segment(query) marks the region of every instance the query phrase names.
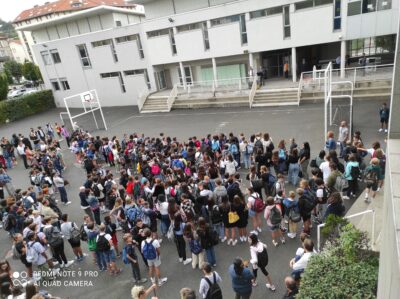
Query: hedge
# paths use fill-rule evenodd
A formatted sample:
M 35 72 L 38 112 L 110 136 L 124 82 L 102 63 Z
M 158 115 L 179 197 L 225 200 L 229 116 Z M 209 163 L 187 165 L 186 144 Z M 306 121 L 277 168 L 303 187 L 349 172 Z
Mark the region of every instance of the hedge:
M 17 120 L 48 110 L 55 107 L 55 104 L 53 94 L 51 90 L 45 90 L 34 93 L 15 99 L 3 101 L 0 102 L 0 124 L 3 124 Z

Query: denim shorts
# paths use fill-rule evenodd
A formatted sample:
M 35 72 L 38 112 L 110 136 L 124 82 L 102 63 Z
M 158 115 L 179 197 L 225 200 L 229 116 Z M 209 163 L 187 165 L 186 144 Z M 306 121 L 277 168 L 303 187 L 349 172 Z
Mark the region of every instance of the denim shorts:
M 116 257 L 115 252 L 113 249 L 109 250 L 108 252 L 104 252 L 104 257 L 107 263 L 114 262 L 116 261 Z
M 268 225 L 269 230 L 272 232 L 274 232 L 280 229 L 280 224 L 276 224 L 278 225 L 270 225 L 272 226 Z

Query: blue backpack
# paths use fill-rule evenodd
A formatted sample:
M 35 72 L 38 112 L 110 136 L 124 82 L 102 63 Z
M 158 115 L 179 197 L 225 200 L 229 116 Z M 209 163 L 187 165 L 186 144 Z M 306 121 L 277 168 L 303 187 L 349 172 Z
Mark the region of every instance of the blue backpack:
M 126 211 L 125 213 L 127 218 L 130 223 L 134 223 L 138 217 L 139 213 L 136 207 L 129 207 Z
M 219 141 L 214 141 L 213 139 L 212 144 L 212 151 L 218 151 L 220 146 L 219 143 Z
M 238 148 L 236 144 L 232 143 L 230 146 L 230 152 L 233 154 L 237 154 L 238 152 Z
M 193 239 L 189 242 L 189 246 L 192 253 L 197 255 L 198 254 L 203 250 L 201 246 L 199 241 L 194 239 Z
M 254 146 L 251 144 L 247 144 L 246 147 L 246 154 L 250 154 L 249 155 L 253 154 L 254 150 Z
M 153 260 L 157 258 L 157 253 L 155 248 L 153 244 L 154 239 L 150 242 L 147 242 L 145 239 L 145 243 L 143 247 L 143 255 L 146 260 Z

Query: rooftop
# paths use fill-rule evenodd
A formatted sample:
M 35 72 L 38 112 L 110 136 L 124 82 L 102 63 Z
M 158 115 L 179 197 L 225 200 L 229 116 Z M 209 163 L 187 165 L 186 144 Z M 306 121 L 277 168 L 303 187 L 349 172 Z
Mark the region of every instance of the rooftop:
M 52 2 L 47 2 L 43 5 L 36 5 L 32 8 L 24 11 L 20 13 L 14 21 L 15 23 L 46 15 L 59 12 L 63 12 L 78 11 L 96 7 L 104 5 L 122 8 L 134 9 L 136 5 L 125 0 L 59 0 Z

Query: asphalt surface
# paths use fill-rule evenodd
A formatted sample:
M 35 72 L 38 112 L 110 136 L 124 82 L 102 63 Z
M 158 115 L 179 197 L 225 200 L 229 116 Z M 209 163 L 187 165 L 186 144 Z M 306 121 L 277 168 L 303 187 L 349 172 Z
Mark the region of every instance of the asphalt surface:
M 249 135 L 256 132 L 269 132 L 276 144 L 281 138 L 287 141 L 294 136 L 299 145 L 306 140 L 310 142 L 313 156 L 323 148 L 324 115 L 322 103 L 309 103 L 296 107 L 262 108 L 253 109 L 243 108 L 179 110 L 164 114 L 148 114 L 140 115 L 134 107 L 117 107 L 110 109 L 103 109 L 109 130 L 92 132 L 96 135 L 121 137 L 123 133 L 137 132 L 150 136 L 158 136 L 160 132 L 170 136 L 176 136 L 179 140 L 192 136 L 202 137 L 208 133 L 222 132 Z M 58 279 L 60 285 L 45 288 L 51 293 L 62 298 L 130 298 L 130 290 L 133 285 L 130 267 L 124 265 L 120 259 L 117 264 L 125 270 L 121 275 L 112 277 L 106 273 L 98 273 L 89 256 L 84 262 L 71 266 L 71 272 L 65 272 L 65 277 Z M 260 239 L 268 245 L 269 261 L 268 270 L 277 289 L 275 293 L 266 289 L 263 276 L 259 273 L 259 286 L 253 289 L 252 298 L 282 298 L 285 291 L 283 278 L 290 274 L 289 262 L 300 243 L 298 239 L 288 239 L 285 245 L 274 247 L 264 221 Z M 193 270 L 190 265 L 185 266 L 179 262 L 175 244 L 165 240 L 161 245 L 162 276 L 168 276 L 168 282 L 157 291 L 158 298 L 179 298 L 179 290 L 183 287 L 190 287 L 197 291 L 202 274 L 200 270 Z M 366 146 L 377 140 L 383 143 L 385 135 L 377 131 L 379 123 L 378 112 L 381 102 L 355 100 L 354 105 L 354 129 L 361 131 Z M 63 212 L 68 213 L 73 221 L 80 223 L 83 215 L 79 207 L 78 190 L 85 177 L 83 169 L 73 163 L 73 157 L 62 142 L 63 152 L 68 166 L 64 176 L 71 182 L 67 191 L 72 204 L 66 207 L 60 206 Z M 221 287 L 225 298 L 234 298 L 228 271 L 228 267 L 236 256 L 240 256 L 248 260 L 250 256 L 248 243 L 238 244 L 234 247 L 223 244 L 216 246 L 217 270 L 223 280 Z M 44 126 L 48 122 L 60 122 L 59 113 L 64 110 L 54 109 L 17 122 L 0 127 L 0 136 L 10 137 L 12 133 L 28 134 L 30 127 Z M 24 188 L 29 185 L 28 174 L 20 162 L 17 167 L 9 171 L 16 187 Z M 10 239 L 4 230 L 0 230 L 0 254 L 4 257 L 9 251 L 11 247 Z M 94 128 L 91 118 L 87 117 L 77 121 L 80 126 Z M 9 258 L 13 271 L 24 271 L 21 262 Z M 65 242 L 67 257 L 71 260 L 73 256 L 69 244 Z M 141 262 L 142 277 L 147 277 L 144 266 Z M 84 242 L 81 247 L 88 253 L 87 247 Z M 352 202 L 346 201 L 347 210 Z M 314 227 L 313 232 L 314 241 L 316 232 Z M 249 222 L 249 232 L 252 224 Z M 189 250 L 187 245 L 187 255 Z

